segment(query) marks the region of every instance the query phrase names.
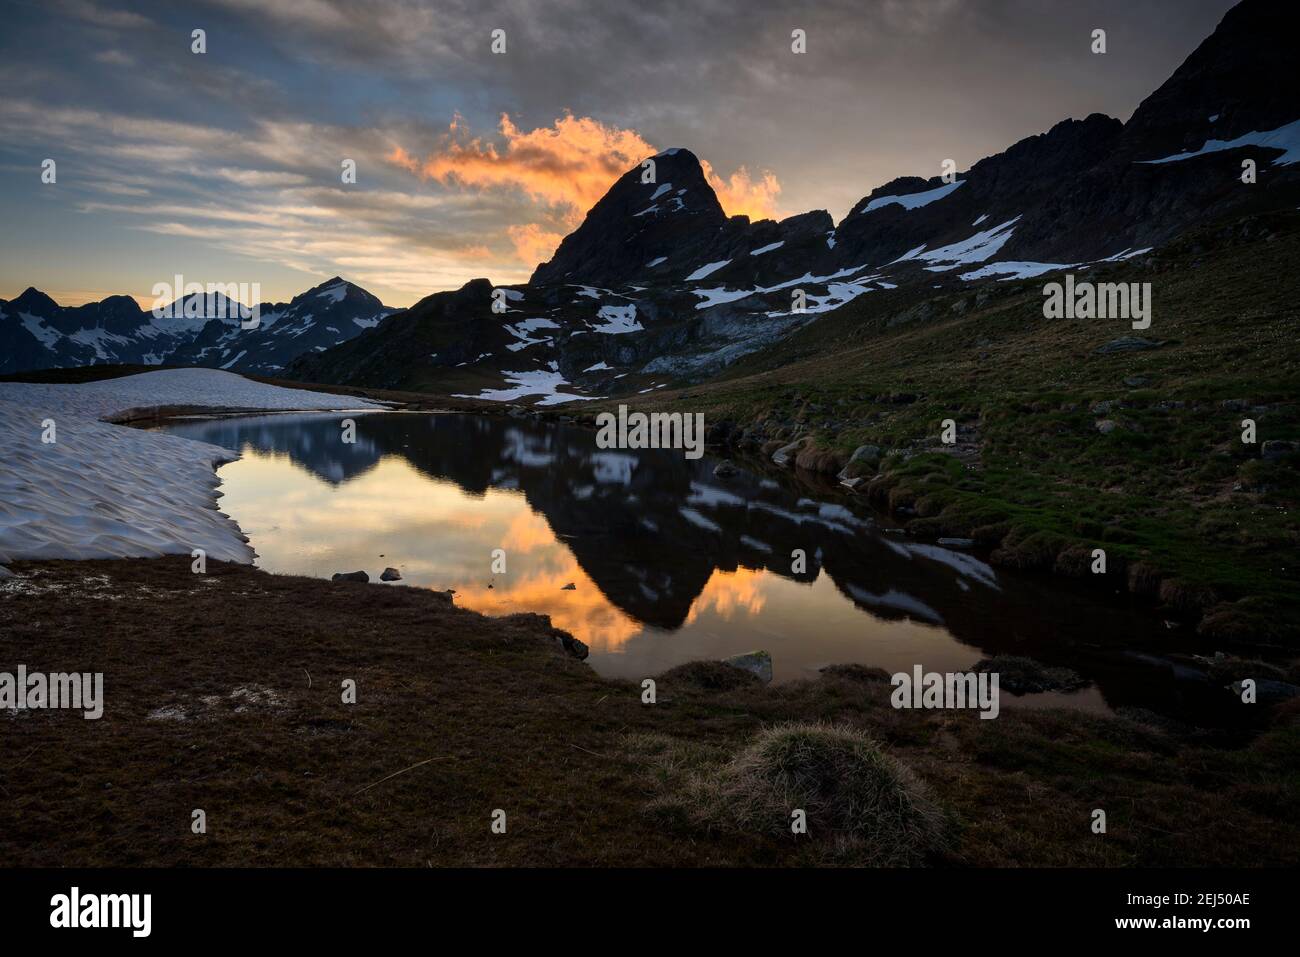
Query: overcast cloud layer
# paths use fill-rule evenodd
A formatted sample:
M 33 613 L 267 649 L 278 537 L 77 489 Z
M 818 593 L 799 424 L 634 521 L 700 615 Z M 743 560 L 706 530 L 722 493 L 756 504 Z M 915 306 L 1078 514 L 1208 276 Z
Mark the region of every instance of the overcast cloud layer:
M 123 292 L 149 303 L 151 286 L 181 272 L 189 281 L 260 282 L 264 300 L 284 299 L 338 273 L 398 306 L 481 275 L 502 283 L 522 281 L 622 171 L 658 149 L 685 145 L 701 157 L 728 213 L 775 217 L 825 207 L 838 219 L 870 189 L 898 175 L 935 175 L 948 156 L 963 168 L 1067 117 L 1102 112 L 1125 119 L 1215 26 L 1232 0 L 866 0 L 795 4 L 756 0 L 489 2 L 482 0 L 213 0 L 190 2 L 7 2 L 0 37 L 0 297 L 11 298 L 32 284 L 69 305 Z M 1107 29 L 1109 53 L 1089 52 L 1091 30 Z M 57 183 L 41 184 L 41 161 L 57 161 Z M 795 27 L 807 32 L 807 54 L 790 52 Z M 195 28 L 206 30 L 207 54 L 190 52 Z M 355 186 L 339 179 L 344 158 L 357 163 Z M 491 53 L 492 30 L 505 30 L 506 54 Z

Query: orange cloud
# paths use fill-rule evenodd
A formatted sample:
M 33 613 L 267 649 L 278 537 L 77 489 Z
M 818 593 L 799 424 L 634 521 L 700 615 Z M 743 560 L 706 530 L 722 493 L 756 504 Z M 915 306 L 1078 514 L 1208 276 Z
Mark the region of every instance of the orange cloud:
M 522 225 L 511 225 L 506 229 L 520 261 L 529 264 L 534 264 L 548 261 L 564 237 L 563 234 L 544 230 L 539 224 L 530 223 Z
M 505 143 L 502 147 L 469 134 L 460 116 L 453 120 L 443 146 L 421 162 L 399 147 L 395 147 L 388 160 L 441 183 L 482 189 L 504 187 L 521 189 L 534 201 L 556 208 L 570 225 L 576 225 L 615 180 L 628 169 L 657 151 L 636 132 L 607 126 L 590 117 L 563 116 L 549 126 L 527 131 L 519 129 L 506 113 L 501 116 L 499 131 Z
M 428 179 L 472 189 L 518 189 L 535 203 L 546 207 L 562 225 L 573 229 L 620 176 L 659 150 L 634 130 L 607 125 L 593 118 L 566 114 L 549 125 L 526 131 L 517 127 L 507 114 L 502 114 L 499 126 L 500 144 L 470 134 L 462 118 L 456 115 L 437 150 L 422 160 L 396 145 L 387 156 L 389 161 Z M 773 173 L 765 171 L 756 179 L 742 166 L 725 179 L 703 160 L 703 171 L 728 215 L 746 214 L 755 219 L 775 216 L 780 184 Z M 511 227 L 510 237 L 521 259 L 529 263 L 547 259 L 562 236 L 532 222 Z
M 782 189 L 773 172 L 764 171 L 758 181 L 752 179 L 746 167 L 741 166 L 725 180 L 716 173 L 709 162 L 701 159 L 701 165 L 707 180 L 714 189 L 724 210 L 729 215 L 748 215 L 753 220 L 777 217 L 776 199 Z

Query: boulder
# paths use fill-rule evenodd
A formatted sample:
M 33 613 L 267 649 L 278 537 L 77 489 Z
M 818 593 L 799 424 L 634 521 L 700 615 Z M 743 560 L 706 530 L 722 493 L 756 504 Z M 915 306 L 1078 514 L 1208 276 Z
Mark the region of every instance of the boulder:
M 589 654 L 589 648 L 584 642 L 566 633 L 562 632 L 558 636 L 561 644 L 565 652 L 570 656 L 578 660 L 585 660 Z
M 791 465 L 796 455 L 809 441 L 809 437 L 804 437 L 795 440 L 777 449 L 772 455 L 772 462 L 781 467 L 787 467 Z
M 1156 341 L 1134 336 L 1124 336 L 1111 341 L 1097 348 L 1094 353 L 1104 355 L 1109 354 L 1148 350 L 1158 348 L 1165 344 L 1160 341 Z
M 345 581 L 368 582 L 369 578 L 368 574 L 364 571 L 356 571 L 347 573 L 335 573 L 332 577 L 332 581 Z
M 997 655 L 991 658 L 982 659 L 970 669 L 977 673 L 995 673 L 999 675 L 999 686 L 1001 690 L 1017 695 L 1055 691 L 1069 692 L 1085 687 L 1090 683 L 1076 672 L 1067 668 L 1049 666 L 1030 658 L 1012 655 Z
M 752 652 L 735 655 L 721 660 L 723 664 L 748 672 L 756 676 L 765 684 L 771 683 L 773 675 L 771 656 L 767 651 L 758 650 Z
M 1300 448 L 1300 444 L 1294 441 L 1274 440 L 1267 440 L 1261 446 L 1261 458 L 1270 461 L 1277 461 L 1294 455 Z
M 737 468 L 729 461 L 722 461 L 717 465 L 713 471 L 714 476 L 720 478 L 728 478 L 738 474 Z
M 879 463 L 882 456 L 881 449 L 874 445 L 863 445 L 855 449 L 844 468 L 838 473 L 837 478 L 842 481 L 875 475 L 879 470 Z
M 391 567 L 386 567 L 380 577 L 382 581 L 398 581 L 402 580 L 402 575 L 398 569 Z

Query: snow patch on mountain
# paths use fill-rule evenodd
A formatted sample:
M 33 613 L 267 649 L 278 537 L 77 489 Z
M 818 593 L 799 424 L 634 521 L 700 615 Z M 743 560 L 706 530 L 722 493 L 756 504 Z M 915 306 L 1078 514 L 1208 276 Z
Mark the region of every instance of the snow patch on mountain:
M 961 280 L 972 281 L 988 278 L 998 277 L 1003 281 L 1032 278 L 1051 271 L 1072 268 L 1073 264 L 1064 264 L 1018 261 L 1005 261 L 990 264 L 969 272 L 960 274 Z
M 728 265 L 732 260 L 727 259 L 704 265 L 697 269 L 689 275 L 685 277 L 686 281 L 694 281 L 703 279 L 715 272 Z
M 947 196 L 967 181 L 960 180 L 949 184 L 945 184 L 932 189 L 912 194 L 892 195 L 878 197 L 868 202 L 861 212 L 864 214 L 894 204 L 901 206 L 907 210 L 912 210 L 926 206 Z
M 603 325 L 590 327 L 593 332 L 608 334 L 623 334 L 642 330 L 644 328 L 636 318 L 637 312 L 635 305 L 630 304 L 625 306 L 602 306 L 597 314 L 598 318 L 604 321 Z
M 931 250 L 906 254 L 905 259 L 909 257 L 936 264 L 925 267 L 929 271 L 944 271 L 954 269 L 961 265 L 983 262 L 991 258 L 1006 244 L 1014 231 L 1014 225 L 1022 217 L 1018 216 L 992 228 L 975 234 L 964 240 Z
M 586 396 L 560 392 L 560 387 L 572 385 L 559 372 L 550 370 L 533 370 L 529 371 L 503 371 L 502 374 L 513 386 L 501 389 L 484 389 L 478 395 L 458 394 L 453 397 L 476 399 L 497 402 L 512 402 L 523 398 L 540 397 L 539 406 L 557 405 L 573 401 L 586 401 L 602 397 Z
M 1231 140 L 1209 139 L 1197 150 L 1175 154 L 1159 159 L 1140 161 L 1145 164 L 1152 165 L 1180 162 L 1197 156 L 1251 146 L 1282 150 L 1282 155 L 1273 160 L 1273 165 L 1290 165 L 1300 161 L 1300 119 L 1273 130 L 1250 132 Z

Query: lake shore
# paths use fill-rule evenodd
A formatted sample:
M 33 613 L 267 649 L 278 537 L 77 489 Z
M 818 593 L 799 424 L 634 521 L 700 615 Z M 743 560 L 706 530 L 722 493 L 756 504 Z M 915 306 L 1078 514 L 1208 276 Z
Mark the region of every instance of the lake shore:
M 63 710 L 0 713 L 13 760 L 0 774 L 0 848 L 14 865 L 684 865 L 880 864 L 860 849 L 845 851 L 829 821 L 810 814 L 808 835 L 790 835 L 787 821 L 739 819 L 702 798 L 764 730 L 787 722 L 826 723 L 866 736 L 923 787 L 942 824 L 905 863 L 950 866 L 1294 865 L 1297 861 L 1300 725 L 1294 708 L 1278 710 L 1273 725 L 1243 746 L 1148 715 L 1104 718 L 1059 711 L 1004 711 L 993 721 L 973 711 L 895 710 L 883 675 L 857 666 L 833 669 L 816 679 L 770 688 L 722 666 L 685 666 L 658 677 L 656 704 L 644 704 L 640 684 L 604 679 L 567 654 L 546 619 L 528 614 L 492 619 L 458 608 L 446 595 L 425 590 L 271 575 L 245 565 L 210 562 L 206 576 L 193 574 L 187 557 L 14 564 L 23 584 L 0 595 L 0 661 L 33 669 L 104 672 L 105 711 L 97 722 Z M 1091 833 L 1093 810 L 1107 810 L 1107 834 Z M 193 810 L 206 812 L 207 834 L 191 833 Z M 507 833 L 491 833 L 492 814 L 506 811 Z M 343 703 L 343 681 L 356 681 L 356 704 Z

